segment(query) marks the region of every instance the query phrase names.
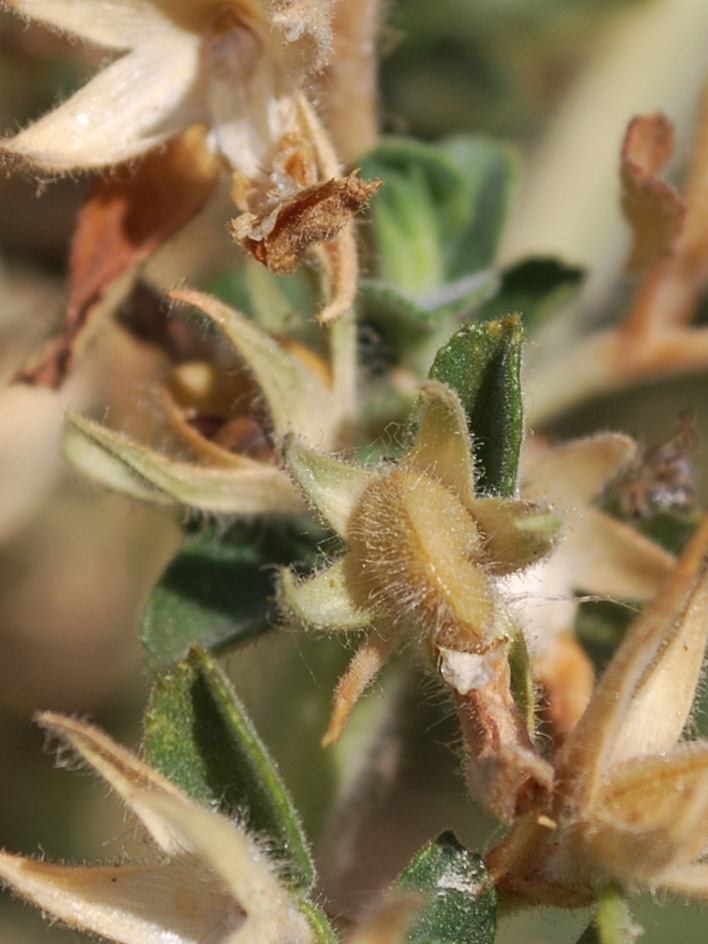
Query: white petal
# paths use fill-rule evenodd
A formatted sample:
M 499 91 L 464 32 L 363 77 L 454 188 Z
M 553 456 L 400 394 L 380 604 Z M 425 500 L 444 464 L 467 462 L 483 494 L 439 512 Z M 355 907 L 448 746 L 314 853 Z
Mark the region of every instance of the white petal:
M 607 481 L 629 462 L 637 448 L 632 439 L 620 434 L 608 433 L 572 441 L 559 447 L 542 452 L 529 463 L 529 467 L 523 476 L 523 496 L 537 500 L 542 497 L 557 507 L 573 509 L 586 504 L 601 491 Z
M 263 854 L 240 827 L 217 814 L 191 803 L 150 793 L 140 799 L 140 803 L 152 807 L 154 814 L 169 821 L 175 833 L 180 836 L 184 848 L 189 849 L 216 873 L 247 914 L 247 921 L 242 934 L 236 934 L 236 940 L 253 941 L 262 944 L 303 944 L 312 940 L 312 933 L 306 920 L 280 885 Z
M 328 449 L 333 445 L 339 423 L 339 409 L 331 392 L 313 369 L 240 313 L 213 297 L 193 290 L 182 290 L 171 293 L 171 298 L 199 309 L 222 330 L 245 361 L 262 391 L 272 418 L 274 431 L 279 437 L 294 431 L 312 444 Z
M 0 853 L 0 877 L 27 899 L 71 927 L 81 929 L 124 944 L 221 944 L 244 924 L 243 913 L 222 883 L 199 862 L 191 857 L 180 857 L 169 863 L 151 866 L 81 867 L 60 866 Z
M 314 576 L 299 583 L 291 570 L 286 568 L 281 572 L 280 589 L 280 601 L 286 612 L 290 612 L 297 620 L 312 629 L 326 631 L 345 631 L 362 629 L 371 624 L 370 614 L 354 605 L 348 593 L 344 561 L 340 560 Z
M 662 549 L 659 545 L 640 534 L 632 528 L 592 507 L 588 507 L 572 518 L 565 541 L 558 552 L 567 557 L 567 569 L 571 583 L 570 588 L 637 601 L 647 600 L 653 595 L 671 572 L 676 562 L 674 556 Z
M 94 727 L 79 721 L 49 712 L 38 715 L 38 721 L 43 728 L 66 743 L 84 759 L 112 788 L 140 819 L 156 843 L 164 852 L 171 853 L 179 850 L 170 826 L 150 809 L 135 805 L 131 797 L 146 795 L 148 790 L 160 795 L 175 797 L 184 801 L 181 793 L 171 783 Z
M 69 414 L 63 445 L 65 456 L 78 471 L 97 483 L 131 497 L 161 504 L 179 504 L 214 513 L 241 515 L 293 513 L 303 509 L 303 502 L 286 474 L 273 465 L 241 457 L 238 466 L 219 468 L 174 460 L 86 418 Z
M 22 15 L 101 46 L 114 49 L 129 49 L 143 38 L 147 30 L 154 29 L 161 24 L 167 24 L 158 4 L 149 0 L 7 0 L 10 6 Z
M 159 30 L 134 52 L 130 52 L 108 66 L 67 101 L 14 137 L 3 141 L 1 151 L 16 156 L 47 172 L 62 173 L 107 166 L 134 158 L 166 140 L 199 119 L 198 61 L 199 49 L 196 38 L 180 31 L 166 32 Z
M 288 470 L 322 518 L 342 537 L 346 537 L 351 513 L 366 487 L 376 478 L 375 473 L 326 456 L 321 455 L 298 444 L 293 440 L 289 440 L 284 447 L 284 456 Z

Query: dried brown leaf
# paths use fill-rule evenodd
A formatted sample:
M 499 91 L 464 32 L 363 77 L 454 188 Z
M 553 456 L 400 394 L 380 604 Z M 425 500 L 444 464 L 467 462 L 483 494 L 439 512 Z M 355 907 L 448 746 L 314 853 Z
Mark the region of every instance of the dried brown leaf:
M 23 381 L 55 387 L 59 387 L 71 369 L 78 345 L 84 338 L 110 286 L 150 257 L 165 240 L 194 216 L 210 196 L 216 181 L 217 162 L 203 147 L 203 131 L 193 127 L 160 150 L 149 153 L 133 170 L 123 166 L 95 184 L 80 212 L 71 248 L 69 299 L 61 335 L 53 340 L 39 361 L 25 369 L 20 377 Z
M 677 189 L 657 176 L 674 151 L 673 126 L 661 112 L 637 117 L 631 121 L 625 136 L 621 157 L 622 208 L 633 230 L 634 242 L 627 264 L 627 270 L 631 273 L 644 272 L 660 259 L 671 256 L 681 234 L 686 213 L 686 207 Z
M 334 239 L 358 211 L 367 205 L 371 197 L 382 185 L 381 180 L 361 181 L 355 172 L 346 177 L 333 179 L 303 189 L 291 198 L 281 203 L 264 218 L 246 212 L 231 222 L 231 231 L 235 241 L 276 274 L 287 275 L 292 273 L 310 248 Z

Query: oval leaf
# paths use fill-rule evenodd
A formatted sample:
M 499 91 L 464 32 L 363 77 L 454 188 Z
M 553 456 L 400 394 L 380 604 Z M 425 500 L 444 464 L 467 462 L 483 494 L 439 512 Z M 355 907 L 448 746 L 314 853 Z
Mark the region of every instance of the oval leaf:
M 482 493 L 513 496 L 516 491 L 520 452 L 523 438 L 523 411 L 520 376 L 523 333 L 519 315 L 501 320 L 466 326 L 456 333 L 447 344 L 438 351 L 430 371 L 430 377 L 444 382 L 458 393 L 466 412 L 477 464 L 479 488 Z
M 450 832 L 446 832 L 421 850 L 397 881 L 396 888 L 401 891 L 421 894 L 423 903 L 406 936 L 407 944 L 493 944 L 496 936 L 496 924 L 497 897 L 495 887 L 481 857 L 466 850 Z
M 229 682 L 217 665 L 203 649 L 194 646 L 187 659 L 159 678 L 153 690 L 144 718 L 144 748 L 147 762 L 199 802 L 246 823 L 250 831 L 265 837 L 275 846 L 276 856 L 287 864 L 287 880 L 299 891 L 308 891 L 314 883 L 315 873 L 306 839 L 289 795 L 275 766 Z

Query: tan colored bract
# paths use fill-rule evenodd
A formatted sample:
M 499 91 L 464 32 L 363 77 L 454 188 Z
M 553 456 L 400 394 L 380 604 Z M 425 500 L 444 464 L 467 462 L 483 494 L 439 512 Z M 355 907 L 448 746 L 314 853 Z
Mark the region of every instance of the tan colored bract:
M 505 658 L 505 646 L 517 630 L 497 588 L 496 579 L 530 565 L 547 554 L 556 539 L 560 521 L 550 509 L 525 500 L 475 496 L 474 460 L 464 412 L 456 395 L 445 385 L 430 381 L 423 388 L 425 403 L 418 430 L 406 455 L 396 465 L 373 470 L 356 467 L 315 453 L 291 441 L 285 452 L 288 470 L 319 514 L 351 547 L 347 555 L 308 580 L 299 583 L 290 570 L 282 572 L 281 605 L 297 622 L 322 631 L 367 630 L 367 637 L 337 689 L 332 720 L 323 743 L 336 741 L 356 700 L 384 664 L 405 632 L 411 632 L 425 643 L 433 660 L 442 662 L 442 675 L 460 692 L 486 686 L 495 675 L 495 662 Z

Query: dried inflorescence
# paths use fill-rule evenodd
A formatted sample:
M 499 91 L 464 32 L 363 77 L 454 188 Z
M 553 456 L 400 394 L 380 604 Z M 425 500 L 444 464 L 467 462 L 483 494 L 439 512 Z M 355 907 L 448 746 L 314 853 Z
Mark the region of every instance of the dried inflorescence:
M 708 749 L 705 741 L 683 741 L 700 678 L 708 632 L 708 519 L 703 520 L 677 567 L 642 616 L 633 625 L 602 678 L 582 718 L 560 752 L 555 763 L 556 791 L 546 810 L 536 812 L 520 820 L 488 859 L 501 888 L 512 900 L 573 905 L 593 902 L 602 888 L 613 882 L 628 890 L 640 888 L 660 889 L 699 898 L 708 897 L 708 871 L 704 860 L 708 846 L 704 823 L 708 806 Z

